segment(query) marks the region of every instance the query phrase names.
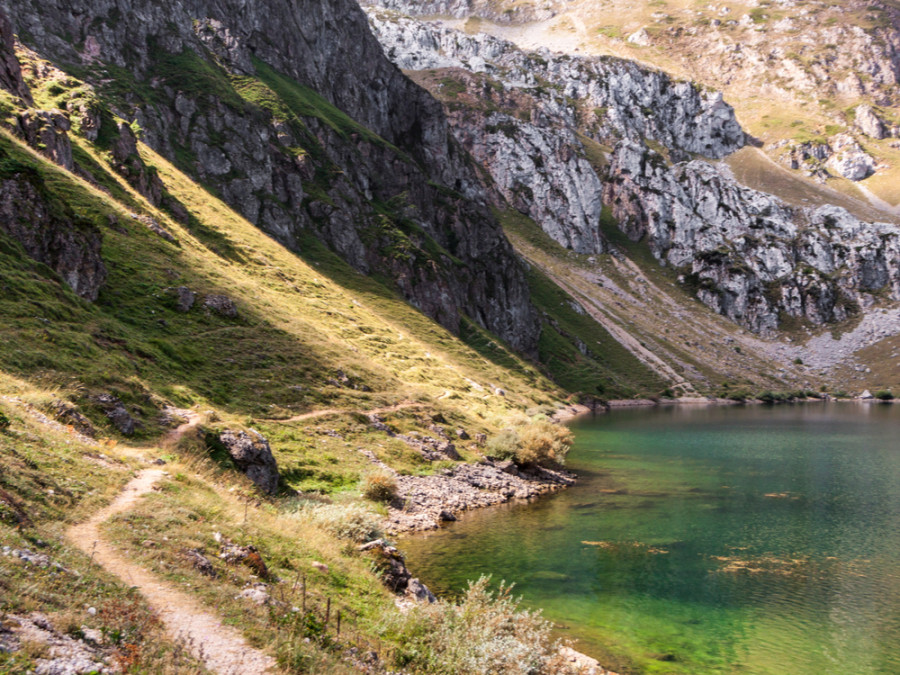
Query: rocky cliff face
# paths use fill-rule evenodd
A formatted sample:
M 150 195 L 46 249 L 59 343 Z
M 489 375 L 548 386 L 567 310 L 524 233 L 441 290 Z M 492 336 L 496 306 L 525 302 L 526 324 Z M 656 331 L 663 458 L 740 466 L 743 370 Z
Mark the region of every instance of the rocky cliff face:
M 378 0 L 377 4 L 385 8 L 423 16 L 438 15 L 451 16 L 459 18 L 474 16 L 491 20 L 500 23 L 518 23 L 548 19 L 554 16 L 566 6 L 565 0 L 526 0 L 507 5 L 491 0 L 426 0 L 414 3 L 407 0 Z
M 28 255 L 56 271 L 75 293 L 88 300 L 95 301 L 107 275 L 101 256 L 101 234 L 93 225 L 79 221 L 73 213 L 57 212 L 65 207 L 59 204 L 56 211 L 50 206 L 43 192 L 42 177 L 26 168 L 4 165 L 0 171 L 0 229 L 20 243 Z M 0 162 L 5 157 L 0 147 Z
M 717 95 L 625 61 L 524 51 L 491 36 L 462 34 L 441 24 L 427 23 L 370 8 L 371 21 L 389 56 L 404 68 L 421 71 L 417 77 L 445 103 L 457 138 L 479 159 L 508 202 L 537 221 L 557 242 L 579 251 L 592 250 L 588 234 L 602 204 L 607 206 L 628 238 L 645 241 L 657 259 L 682 271 L 682 280 L 707 306 L 758 333 L 773 332 L 786 318 L 803 319 L 815 324 L 837 321 L 874 302 L 878 293 L 900 300 L 900 230 L 895 225 L 864 223 L 838 208 L 801 209 L 788 206 L 775 197 L 738 185 L 725 168 L 689 156 L 693 153 L 716 159 L 740 147 L 746 139 L 729 106 Z M 850 137 L 824 152 L 810 146 L 809 156 L 847 172 L 867 170 Z M 584 166 L 590 140 L 606 146 L 602 158 L 594 146 L 592 166 Z M 563 195 L 568 208 L 553 208 L 546 198 L 550 194 Z M 864 113 L 860 122 L 874 128 Z M 552 167 L 544 172 L 541 161 Z
M 483 34 L 469 35 L 435 22 L 425 22 L 372 9 L 368 12 L 376 35 L 390 58 L 402 68 L 412 70 L 446 67 L 458 67 L 495 76 L 510 86 L 535 89 L 549 88 L 563 97 L 577 101 L 582 112 L 595 114 L 597 123 L 607 133 L 632 138 L 652 138 L 671 148 L 712 158 L 720 158 L 743 146 L 747 141 L 731 107 L 723 101 L 721 93 L 705 91 L 688 82 L 674 80 L 664 73 L 642 67 L 635 62 L 605 57 L 580 57 L 540 50 L 536 52 L 522 51 L 510 42 Z
M 140 126 L 144 141 L 212 188 L 257 225 L 288 246 L 299 247 L 303 230 L 313 231 L 360 271 L 388 275 L 411 303 L 452 330 L 457 330 L 463 312 L 525 352 L 535 349 L 539 327 L 518 262 L 484 201 L 485 196 L 465 154 L 452 139 L 440 105 L 386 60 L 360 9 L 349 0 L 248 4 L 235 0 L 192 0 L 186 3 L 136 3 L 128 0 L 78 1 L 58 5 L 26 0 L 8 0 L 1 5 L 14 17 L 16 31 L 38 54 L 94 83 L 103 108 L 91 111 L 85 128 L 115 149 L 128 149 L 115 158 L 124 176 L 152 196 L 154 187 L 130 144 L 121 141 L 130 131 L 115 118 Z M 159 200 L 177 216 L 178 206 L 158 194 Z
M 790 207 L 771 195 L 740 186 L 719 168 L 697 160 L 669 167 L 663 157 L 639 144 L 623 141 L 612 154 L 608 179 L 604 186 L 604 201 L 610 205 L 624 232 L 635 241 L 645 238 L 656 258 L 685 272 L 683 279 L 706 305 L 757 332 L 772 332 L 786 316 L 819 324 L 841 320 L 860 307 L 874 303 L 874 293 L 884 292 L 894 299 L 900 299 L 900 229 L 896 225 L 861 222 L 842 209 L 828 205 L 816 209 Z
M 586 158 L 586 152 L 576 130 L 607 144 L 622 138 L 655 138 L 681 153 L 695 152 L 718 158 L 742 146 L 745 137 L 731 110 L 718 94 L 705 94 L 686 82 L 676 83 L 664 75 L 622 60 L 570 57 L 547 52 L 525 53 L 510 43 L 484 35 L 469 36 L 436 23 L 424 23 L 373 8 L 369 14 L 376 34 L 395 63 L 407 70 L 458 69 L 423 83 L 445 102 L 456 137 L 484 167 L 507 203 L 530 216 L 557 242 L 578 252 L 601 252 L 604 246 L 599 231 L 601 182 Z
M 75 214 L 68 205 L 47 198 L 43 175 L 31 167 L 20 164 L 8 158 L 3 146 L 0 146 L 0 230 L 20 244 L 28 255 L 56 271 L 77 295 L 92 301 L 96 300 L 107 274 L 101 255 L 101 234 L 93 224 Z M 9 119 L 13 130 L 54 161 L 68 168 L 72 168 L 72 152 L 68 137 L 68 119 L 58 111 L 28 109 Z M 31 92 L 23 77 L 15 52 L 11 24 L 0 11 L 0 90 L 12 98 L 15 107 L 24 108 L 34 103 Z

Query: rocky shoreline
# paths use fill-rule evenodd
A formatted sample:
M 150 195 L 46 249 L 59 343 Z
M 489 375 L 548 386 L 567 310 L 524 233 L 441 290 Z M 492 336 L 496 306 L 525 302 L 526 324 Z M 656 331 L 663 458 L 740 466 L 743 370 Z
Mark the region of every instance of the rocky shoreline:
M 485 459 L 476 464 L 461 464 L 429 476 L 397 476 L 398 496 L 391 505 L 384 526 L 386 532 L 393 535 L 403 533 L 437 529 L 441 523 L 455 521 L 464 511 L 496 505 L 516 500 L 527 500 L 571 486 L 576 482 L 576 475 L 564 470 L 539 467 L 519 468 L 511 461 Z

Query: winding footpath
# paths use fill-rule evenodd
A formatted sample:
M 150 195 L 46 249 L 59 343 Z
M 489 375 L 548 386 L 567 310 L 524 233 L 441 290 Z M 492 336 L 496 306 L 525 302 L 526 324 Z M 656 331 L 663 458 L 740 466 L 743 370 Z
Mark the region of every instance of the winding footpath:
M 250 646 L 239 631 L 223 624 L 217 616 L 206 609 L 195 599 L 126 558 L 124 554 L 102 538 L 100 526 L 112 517 L 130 509 L 167 474 L 161 469 L 147 469 L 138 473 L 125 487 L 112 503 L 92 516 L 88 521 L 71 527 L 67 532 L 68 539 L 107 571 L 138 590 L 160 617 L 170 635 L 184 646 L 211 671 L 223 675 L 252 675 L 278 672 L 275 660 L 261 651 Z M 198 424 L 199 417 L 192 416 L 190 420 L 176 429 L 170 436 L 170 440 L 176 440 Z

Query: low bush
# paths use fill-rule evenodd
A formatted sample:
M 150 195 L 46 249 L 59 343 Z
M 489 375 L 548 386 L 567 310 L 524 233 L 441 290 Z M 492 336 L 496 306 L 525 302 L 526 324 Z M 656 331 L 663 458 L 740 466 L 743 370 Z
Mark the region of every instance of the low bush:
M 518 464 L 528 464 L 545 465 L 564 464 L 566 456 L 572 444 L 573 434 L 569 428 L 545 419 L 537 419 L 514 428 L 504 429 L 488 441 L 487 447 L 489 455 L 498 459 L 511 459 Z
M 361 491 L 364 497 L 373 501 L 385 503 L 389 503 L 397 497 L 398 489 L 396 478 L 393 473 L 383 470 L 378 471 L 373 471 L 364 475 L 361 484 Z
M 516 459 L 520 444 L 520 439 L 519 435 L 515 429 L 509 428 L 501 431 L 489 439 L 487 443 L 487 447 L 488 455 L 502 460 L 512 459 Z
M 544 421 L 540 421 L 525 427 L 520 434 L 521 444 L 517 457 L 518 463 L 528 463 L 541 465 L 550 464 L 564 464 L 566 456 L 572 444 L 573 435 L 570 429 L 562 425 Z
M 414 672 L 427 672 L 442 675 L 455 675 L 462 673 L 477 675 L 536 675 L 567 672 L 567 665 L 559 654 L 559 644 L 551 638 L 551 625 L 536 612 L 520 609 L 518 600 L 511 596 L 511 586 L 501 585 L 495 594 L 488 589 L 489 578 L 483 577 L 471 583 L 459 603 L 441 601 L 431 604 L 418 604 L 405 613 L 390 612 L 381 628 L 382 635 L 397 645 L 392 656 L 396 666 Z
M 320 527 L 336 537 L 359 543 L 371 541 L 382 536 L 380 525 L 381 517 L 362 503 L 348 503 L 344 504 L 308 505 L 298 512 L 313 521 Z
M 875 393 L 875 398 L 879 400 L 885 401 L 889 401 L 895 398 L 890 390 L 880 390 Z
M 6 430 L 10 427 L 11 423 L 10 419 L 2 412 L 0 412 L 0 431 Z

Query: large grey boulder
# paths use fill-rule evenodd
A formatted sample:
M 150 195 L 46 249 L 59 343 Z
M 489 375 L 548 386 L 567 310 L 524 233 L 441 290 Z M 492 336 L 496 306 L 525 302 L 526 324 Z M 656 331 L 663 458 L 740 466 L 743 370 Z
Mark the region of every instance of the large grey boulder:
M 860 181 L 872 175 L 876 169 L 875 161 L 859 144 L 850 134 L 841 134 L 832 139 L 832 143 L 835 153 L 828 162 L 829 167 L 845 178 L 852 181 Z
M 219 435 L 219 439 L 226 449 L 237 467 L 255 484 L 263 491 L 269 494 L 274 494 L 278 490 L 279 476 L 277 463 L 272 453 L 271 448 L 266 438 L 254 430 L 246 431 L 226 430 Z

